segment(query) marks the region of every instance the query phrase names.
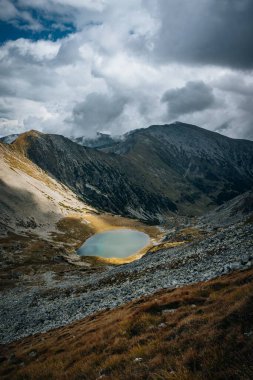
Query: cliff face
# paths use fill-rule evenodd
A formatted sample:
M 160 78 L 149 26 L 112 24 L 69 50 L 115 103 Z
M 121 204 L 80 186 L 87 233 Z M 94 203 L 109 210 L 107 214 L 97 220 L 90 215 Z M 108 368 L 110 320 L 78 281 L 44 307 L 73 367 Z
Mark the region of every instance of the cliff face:
M 102 210 L 124 215 L 135 216 L 141 219 L 157 222 L 169 213 L 178 213 L 192 215 L 197 215 L 230 199 L 252 188 L 253 184 L 253 141 L 236 140 L 190 125 L 179 123 L 169 125 L 155 126 L 134 131 L 125 135 L 123 140 L 103 151 L 81 146 L 62 136 L 56 135 L 49 135 L 31 132 L 22 135 L 12 144 L 14 148 L 21 151 L 36 164 L 73 190 L 76 194 L 88 203 Z

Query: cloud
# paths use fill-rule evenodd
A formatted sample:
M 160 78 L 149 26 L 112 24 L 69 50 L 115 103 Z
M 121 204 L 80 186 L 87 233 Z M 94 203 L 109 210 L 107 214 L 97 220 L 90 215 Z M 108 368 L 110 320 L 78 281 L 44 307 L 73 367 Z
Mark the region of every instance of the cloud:
M 0 20 L 6 21 L 11 20 L 17 17 L 18 13 L 17 9 L 15 7 L 10 1 L 6 0 L 0 0 L 0 5 L 1 11 L 0 16 Z
M 132 129 L 145 127 L 154 124 L 169 122 L 176 118 L 212 130 L 224 126 L 221 132 L 233 137 L 251 137 L 253 114 L 251 100 L 253 87 L 251 65 L 252 51 L 248 37 L 252 29 L 249 19 L 251 15 L 251 2 L 247 0 L 121 0 L 53 0 L 19 1 L 0 0 L 2 21 L 20 28 L 26 28 L 26 35 L 19 33 L 23 38 L 11 38 L 0 46 L 0 90 L 2 98 L 2 121 L 0 125 L 0 135 L 8 131 L 14 133 L 33 128 L 41 131 L 59 133 L 66 135 L 93 135 L 98 129 L 108 130 L 115 134 L 120 134 Z
M 219 88 L 224 91 L 230 92 L 238 95 L 251 96 L 253 95 L 253 80 L 251 74 L 242 76 L 234 73 L 232 74 L 224 75 L 216 81 L 215 85 Z
M 112 126 L 113 123 L 120 117 L 124 110 L 124 108 L 128 101 L 128 99 L 124 97 L 115 96 L 106 94 L 96 93 L 91 93 L 86 97 L 85 101 L 79 103 L 74 107 L 72 115 L 72 122 L 75 126 L 74 131 L 75 134 L 94 135 L 97 131 L 106 129 Z
M 43 27 L 42 26 L 35 17 L 34 18 L 31 11 L 25 9 L 19 8 L 12 1 L 8 0 L 0 0 L 0 7 L 1 11 L 0 16 L 0 21 L 4 22 L 8 22 L 13 25 L 21 29 L 25 29 L 29 28 L 33 30 L 39 30 Z
M 161 101 L 168 105 L 168 112 L 171 118 L 173 119 L 185 114 L 190 114 L 196 112 L 203 111 L 214 106 L 215 102 L 215 98 L 212 91 L 212 88 L 207 85 L 202 81 L 188 81 L 185 86 L 181 88 L 173 89 L 166 91 L 163 95 Z
M 253 2 L 250 0 L 180 0 L 160 0 L 156 2 L 157 6 L 156 16 L 160 19 L 161 26 L 159 31 L 155 38 L 154 56 L 164 62 L 173 61 L 199 65 L 206 64 L 210 64 L 245 69 L 253 69 L 253 47 L 252 43 L 253 27 Z

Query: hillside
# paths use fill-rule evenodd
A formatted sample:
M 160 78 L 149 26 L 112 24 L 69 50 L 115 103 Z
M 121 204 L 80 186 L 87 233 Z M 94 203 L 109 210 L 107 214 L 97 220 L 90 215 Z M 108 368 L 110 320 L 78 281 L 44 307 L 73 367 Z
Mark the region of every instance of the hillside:
M 32 334 L 68 324 L 100 310 L 111 309 L 143 296 L 152 294 L 160 289 L 180 287 L 184 285 L 209 280 L 239 269 L 244 271 L 253 265 L 253 231 L 252 216 L 253 210 L 251 201 L 251 207 L 238 214 L 236 220 L 233 214 L 230 215 L 231 205 L 222 209 L 217 210 L 217 220 L 199 218 L 179 220 L 172 217 L 168 224 L 163 226 L 165 237 L 159 244 L 155 245 L 140 259 L 124 265 L 106 265 L 94 267 L 82 267 L 80 272 L 79 267 L 65 268 L 60 265 L 49 265 L 43 268 L 43 274 L 34 272 L 30 274 L 30 278 L 21 276 L 14 281 L 18 288 L 7 289 L 2 297 L 2 308 L 0 312 L 1 326 L 1 341 L 8 342 Z M 252 194 L 246 193 L 244 198 L 253 200 Z M 243 204 L 241 195 L 236 204 Z M 227 221 L 223 225 L 219 224 L 222 219 Z M 30 285 L 35 282 L 39 285 L 35 287 Z M 12 312 L 15 304 L 15 313 Z M 72 254 L 73 258 L 78 255 Z
M 0 143 L 0 154 L 1 170 L 0 174 L 1 210 L 1 226 L 7 232 L 24 233 L 31 232 L 44 235 L 45 236 L 49 233 L 55 230 L 55 226 L 58 221 L 70 214 L 75 214 L 80 215 L 81 210 L 85 210 L 86 205 L 78 199 L 74 193 L 48 175 L 44 171 L 20 154 L 14 150 L 12 146 Z
M 31 380 L 44 379 L 77 379 L 94 380 L 98 379 L 113 380 L 154 380 L 203 380 L 222 379 L 250 380 L 253 376 L 252 360 L 253 336 L 252 313 L 253 269 L 243 272 L 236 272 L 218 279 L 172 290 L 162 290 L 149 297 L 143 298 L 111 311 L 103 311 L 73 324 L 50 332 L 29 337 L 5 346 L 2 351 L 0 375 L 2 379 L 27 379 Z
M 198 215 L 252 188 L 253 184 L 253 142 L 244 140 L 234 140 L 198 127 L 180 123 L 175 123 L 170 125 L 158 126 L 153 126 L 128 133 L 123 140 L 106 149 L 107 152 L 81 146 L 60 135 L 49 135 L 33 132 L 29 132 L 19 136 L 12 145 L 47 172 L 66 185 L 87 203 L 102 210 L 154 222 L 162 221 L 168 215 L 175 213 L 190 215 Z
M 101 152 L 95 149 L 83 147 L 62 136 L 42 134 L 37 132 L 28 132 L 20 136 L 11 146 L 23 153 L 31 160 L 62 183 L 66 185 L 87 203 L 103 211 L 112 212 L 117 214 L 135 217 L 145 220 L 151 220 L 157 222 L 160 220 L 162 213 L 168 213 L 177 209 L 176 205 L 165 195 L 155 192 L 149 182 L 146 188 L 134 173 L 137 169 L 133 168 L 130 161 L 112 154 Z M 126 167 L 132 168 L 134 174 L 131 176 L 127 176 Z
M 197 207 L 200 202 L 209 200 L 210 204 L 220 204 L 247 190 L 251 189 L 253 184 L 253 141 L 231 139 L 216 133 L 191 125 L 178 122 L 170 125 L 155 125 L 145 129 L 136 130 L 126 135 L 124 141 L 112 147 L 110 151 L 138 162 L 138 166 L 145 171 L 151 170 L 156 176 L 158 183 L 153 186 L 165 186 L 167 190 L 178 194 L 176 202 L 178 208 L 187 201 Z
M 1 268 L 0 272 L 1 288 L 13 286 L 17 280 L 25 278 L 29 282 L 34 274 L 44 272 L 48 270 L 68 270 L 69 264 L 74 264 L 85 269 L 93 265 L 89 259 L 77 257 L 75 251 L 88 237 L 97 232 L 124 227 L 128 227 L 146 231 L 155 238 L 160 232 L 155 228 L 146 226 L 137 221 L 122 218 L 99 212 L 85 203 L 79 198 L 67 187 L 55 179 L 27 158 L 12 145 L 0 143 L 0 164 L 1 168 L 0 175 L 0 256 Z
M 0 164 L 1 168 L 0 175 L 0 260 L 1 264 L 0 277 L 2 289 L 15 286 L 16 281 L 24 282 L 25 277 L 28 281 L 35 273 L 43 273 L 49 266 L 53 271 L 60 262 L 64 269 L 64 261 L 68 259 L 69 253 L 74 251 L 82 242 L 94 232 L 93 226 L 86 220 L 89 214 L 95 211 L 77 198 L 73 192 L 58 182 L 29 160 L 14 150 L 12 146 L 0 143 Z

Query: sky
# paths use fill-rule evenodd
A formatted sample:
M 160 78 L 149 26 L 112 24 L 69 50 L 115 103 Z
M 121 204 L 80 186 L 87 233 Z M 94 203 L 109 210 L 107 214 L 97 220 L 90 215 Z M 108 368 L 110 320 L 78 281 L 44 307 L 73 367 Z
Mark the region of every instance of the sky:
M 118 136 L 130 130 L 156 124 L 164 124 L 179 121 L 193 124 L 235 138 L 253 139 L 253 0 L 245 0 L 0 0 L 0 136 L 36 129 L 46 133 L 58 133 L 67 136 L 93 136 L 99 131 L 106 131 Z

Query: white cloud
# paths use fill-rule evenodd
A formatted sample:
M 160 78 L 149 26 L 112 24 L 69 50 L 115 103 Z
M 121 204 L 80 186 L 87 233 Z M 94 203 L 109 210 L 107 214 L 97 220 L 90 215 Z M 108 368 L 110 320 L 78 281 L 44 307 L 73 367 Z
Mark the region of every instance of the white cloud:
M 18 13 L 18 12 L 14 5 L 8 0 L 0 0 L 0 10 L 1 8 L 0 16 L 0 20 L 7 21 L 17 17 Z
M 220 128 L 223 133 L 235 137 L 251 137 L 251 124 L 253 116 L 250 100 L 253 88 L 251 73 L 216 65 L 200 65 L 157 59 L 157 41 L 164 21 L 158 11 L 162 1 L 146 1 L 136 0 L 120 1 L 112 0 L 96 1 L 62 0 L 46 1 L 38 0 L 33 2 L 33 7 L 42 8 L 51 14 L 57 14 L 57 24 L 63 16 L 64 22 L 70 18 L 77 25 L 78 31 L 69 36 L 56 41 L 32 41 L 25 39 L 10 41 L 0 47 L 0 89 L 2 100 L 0 111 L 0 134 L 6 134 L 9 125 L 10 133 L 33 128 L 48 132 L 54 132 L 66 134 L 91 134 L 97 129 L 107 129 L 117 134 L 132 129 L 147 126 L 151 124 L 174 121 L 175 116 L 183 121 L 193 123 L 212 130 Z M 178 88 L 187 88 L 187 82 L 203 82 L 219 107 L 209 109 L 199 104 L 203 99 L 197 99 L 196 94 L 192 100 L 198 112 L 180 112 L 181 106 L 177 97 L 177 111 L 168 115 L 167 108 L 171 106 L 172 99 L 167 99 L 166 104 L 159 101 L 166 90 L 173 95 Z M 21 12 L 27 12 L 28 0 L 19 0 L 19 9 L 11 7 L 6 1 L 5 18 L 21 17 Z

